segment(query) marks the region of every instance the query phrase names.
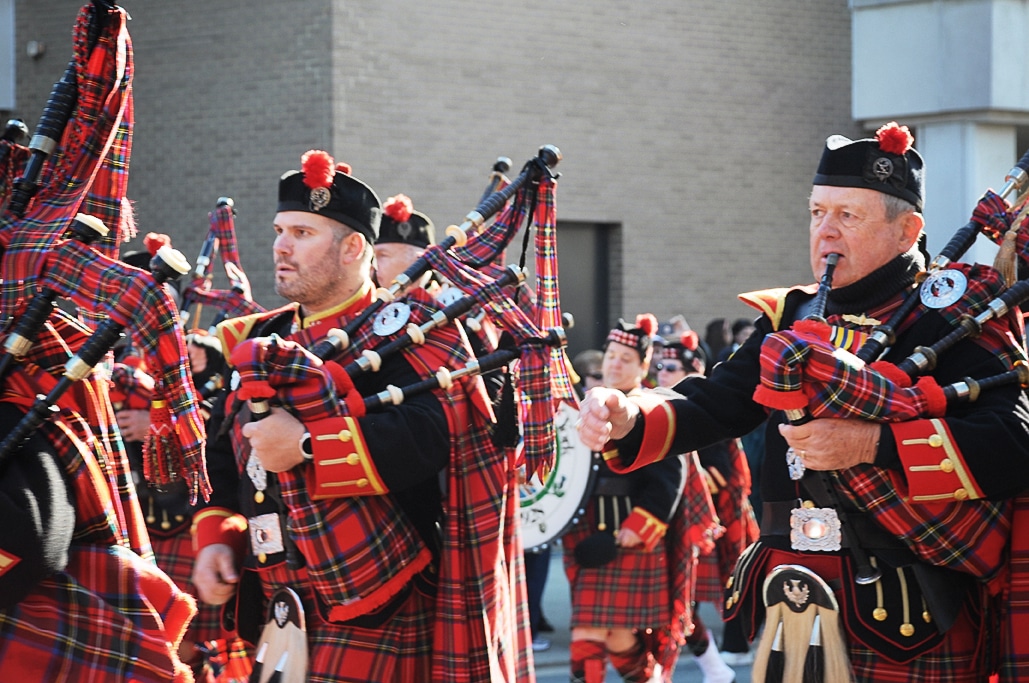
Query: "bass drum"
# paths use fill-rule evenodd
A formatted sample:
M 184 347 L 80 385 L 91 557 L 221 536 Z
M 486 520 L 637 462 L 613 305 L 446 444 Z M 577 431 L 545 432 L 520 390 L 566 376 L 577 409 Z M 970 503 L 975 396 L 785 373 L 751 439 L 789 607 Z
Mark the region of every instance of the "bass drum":
M 597 475 L 599 454 L 595 454 L 579 440 L 575 426 L 579 413 L 577 409 L 563 403 L 554 419 L 557 443 L 554 468 L 541 480 L 537 474 L 520 485 L 520 514 L 523 545 L 528 550 L 546 547 L 557 539 L 585 513 L 585 504 Z

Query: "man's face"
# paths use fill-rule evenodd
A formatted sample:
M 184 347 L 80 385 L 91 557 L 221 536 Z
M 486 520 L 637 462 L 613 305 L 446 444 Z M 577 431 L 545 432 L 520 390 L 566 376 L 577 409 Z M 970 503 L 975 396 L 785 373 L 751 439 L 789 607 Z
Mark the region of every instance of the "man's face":
M 610 342 L 604 354 L 601 371 L 603 375 L 604 386 L 624 391 L 628 391 L 640 387 L 649 364 L 649 358 L 641 360 L 639 353 L 634 348 L 615 342 Z
M 426 250 L 409 244 L 387 242 L 374 245 L 376 280 L 380 286 L 389 287 L 393 280 L 407 269 Z
M 815 185 L 809 199 L 810 219 L 810 258 L 812 271 L 817 280 L 824 274 L 827 254 L 838 253 L 840 257 L 834 273 L 832 286 L 836 288 L 854 283 L 912 247 L 922 226 L 917 214 L 903 214 L 892 222 L 886 220 L 883 195 L 877 191 L 859 188 L 839 187 Z
M 281 297 L 300 303 L 306 310 L 321 311 L 342 301 L 339 291 L 343 266 L 341 258 L 342 244 L 336 241 L 335 231 L 340 229 L 338 223 L 324 216 L 300 211 L 279 212 L 275 217 L 274 228 L 277 236 L 273 244 L 273 252 L 275 268 L 275 290 Z

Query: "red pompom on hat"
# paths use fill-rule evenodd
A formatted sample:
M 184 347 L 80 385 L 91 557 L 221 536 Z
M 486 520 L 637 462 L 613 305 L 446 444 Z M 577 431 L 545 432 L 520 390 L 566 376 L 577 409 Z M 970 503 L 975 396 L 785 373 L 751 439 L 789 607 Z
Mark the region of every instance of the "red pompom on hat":
M 328 188 L 332 186 L 335 173 L 335 161 L 327 152 L 320 150 L 310 150 L 301 155 L 301 171 L 304 185 L 311 189 L 322 188 Z
M 403 194 L 398 194 L 386 200 L 383 206 L 383 214 L 397 222 L 405 222 L 411 217 L 413 210 L 413 206 L 410 198 Z
M 657 330 L 658 324 L 656 317 L 652 313 L 637 314 L 636 321 L 636 326 L 645 334 L 652 337 Z
M 144 237 L 144 246 L 151 257 L 155 256 L 157 252 L 161 247 L 166 246 L 171 247 L 171 238 L 166 234 L 150 232 Z
M 687 349 L 692 351 L 697 349 L 699 345 L 699 336 L 694 330 L 685 330 L 680 337 L 680 344 Z
M 907 126 L 900 126 L 894 121 L 881 126 L 876 132 L 876 138 L 879 142 L 879 146 L 883 151 L 898 155 L 906 154 L 911 148 L 915 139 Z

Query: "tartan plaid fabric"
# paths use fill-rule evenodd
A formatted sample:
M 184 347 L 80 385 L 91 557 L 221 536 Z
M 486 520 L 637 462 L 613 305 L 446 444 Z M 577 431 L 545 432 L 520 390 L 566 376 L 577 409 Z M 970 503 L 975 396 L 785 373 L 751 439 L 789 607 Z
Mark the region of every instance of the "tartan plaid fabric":
M 701 555 L 699 559 L 696 586 L 696 601 L 701 602 L 706 601 L 718 604 L 722 602 L 725 586 L 739 557 L 745 548 L 758 539 L 759 531 L 755 515 L 750 503 L 751 479 L 748 463 L 737 440 L 730 440 L 716 445 L 711 448 L 726 448 L 729 452 L 730 472 L 725 484 L 712 496 L 717 518 L 726 531 L 715 542 L 714 552 Z
M 497 324 L 513 336 L 521 351 L 517 364 L 515 385 L 518 392 L 524 451 L 528 471 L 535 472 L 544 464 L 553 464 L 555 436 L 553 425 L 555 406 L 561 401 L 575 401 L 563 348 L 554 348 L 533 342 L 546 336 L 546 330 L 561 325 L 556 254 L 556 182 L 545 178 L 539 185 L 533 217 L 537 230 L 536 251 L 537 292 L 534 305 L 527 311 L 503 292 L 495 282 L 465 263 L 492 263 L 528 215 L 526 190 L 517 193 L 514 201 L 488 229 L 468 242 L 463 248 L 454 250 L 455 258 L 449 258 L 440 249 L 429 249 L 424 255 L 435 270 L 466 292 L 473 292 Z
M 195 609 L 193 600 L 182 592 L 153 564 L 153 555 L 131 481 L 127 458 L 116 433 L 105 382 L 94 378 L 80 382 L 61 398 L 59 416 L 39 429 L 57 454 L 76 505 L 76 521 L 70 553 L 71 560 L 65 571 L 42 580 L 26 600 L 0 613 L 0 677 L 5 680 L 96 681 L 188 681 L 188 669 L 177 660 L 176 647 Z M 27 408 L 38 393 L 46 393 L 55 383 L 55 368 L 69 356 L 69 345 L 89 333 L 74 321 L 55 315 L 34 350 L 36 363 L 17 365 L 6 378 L 3 399 Z
M 518 493 L 513 454 L 494 446 L 490 437 L 492 414 L 480 377 L 465 377 L 449 391 L 436 393 L 446 408 L 452 442 L 447 477 L 442 559 L 440 563 L 433 630 L 431 676 L 423 680 L 478 681 L 501 675 L 507 681 L 531 681 L 531 655 L 518 518 Z M 440 367 L 462 367 L 472 356 L 461 326 L 445 326 L 432 331 L 423 345 L 404 351 L 405 357 L 421 375 L 430 376 Z M 324 558 L 320 548 L 328 533 L 326 525 L 349 521 L 340 515 L 327 516 L 319 527 L 316 517 L 306 514 L 318 504 L 307 502 L 302 476 L 295 470 L 280 478 L 284 496 L 302 512 L 296 527 L 310 542 L 303 551 L 309 562 L 334 562 L 334 557 Z M 354 333 L 351 345 L 338 361 L 342 365 L 354 360 L 362 351 L 390 342 L 396 335 L 381 338 L 372 331 L 370 322 Z M 412 323 L 424 322 L 438 306 L 426 291 L 413 289 L 404 298 L 412 307 Z M 347 536 L 367 554 L 368 540 L 382 535 L 381 518 L 370 530 Z M 340 640 L 326 636 L 325 646 L 342 652 L 324 654 L 329 659 L 345 656 Z M 309 395 L 299 398 L 306 405 L 320 411 L 328 399 Z M 305 346 L 312 344 L 313 333 L 302 329 L 289 337 Z M 336 500 L 336 507 L 345 502 L 344 510 L 355 510 L 347 501 Z M 339 568 L 345 573 L 364 568 L 352 566 Z M 344 327 L 344 318 L 334 326 Z M 297 359 L 300 366 L 310 361 Z M 338 677 L 338 667 L 330 670 Z M 407 635 L 389 636 L 407 639 Z
M 7 140 L 0 140 L 0 207 L 6 200 L 12 191 L 14 182 L 21 172 L 31 153 L 28 148 Z
M 189 480 L 194 495 L 210 493 L 203 462 L 203 426 L 185 359 L 185 347 L 172 300 L 148 277 L 115 261 L 118 230 L 99 242 L 95 250 L 62 236 L 79 209 L 87 209 L 119 227 L 129 220 L 124 199 L 132 125 L 131 84 L 133 69 L 131 42 L 125 26 L 127 17 L 121 8 L 111 9 L 95 47 L 89 52 L 87 34 L 96 7 L 91 3 L 81 10 L 73 34 L 77 80 L 77 105 L 59 146 L 45 168 L 39 190 L 22 219 L 6 214 L 0 224 L 0 242 L 3 246 L 1 307 L 6 316 L 17 317 L 39 289 L 47 288 L 71 299 L 81 308 L 83 321 L 94 322 L 105 316 L 136 329 L 176 418 L 176 432 L 184 463 L 175 474 Z
M 1023 494 L 1015 499 L 1012 527 L 1012 543 L 1010 553 L 1010 583 L 1000 595 L 999 600 L 1002 621 L 1000 640 L 1001 659 L 999 663 L 999 683 L 1025 681 L 1029 666 L 1029 644 L 1025 634 L 1029 633 L 1029 530 L 1029 496 Z
M 192 540 L 187 527 L 185 532 L 166 538 L 151 537 L 151 543 L 158 567 L 183 591 L 195 597 L 196 591 L 191 578 L 195 553 L 192 546 Z M 210 605 L 197 601 L 197 614 L 189 624 L 186 634 L 187 641 L 199 643 L 220 639 L 226 636 L 221 624 L 221 606 Z
M 123 363 L 114 363 L 111 372 L 109 393 L 116 410 L 128 409 L 135 410 L 149 410 L 154 390 L 154 381 L 150 376 L 137 367 L 132 367 Z
M 446 647 L 433 641 L 434 601 L 415 588 L 405 600 L 385 628 L 365 628 L 326 621 L 321 617 L 317 598 L 310 587 L 296 584 L 296 576 L 280 566 L 269 569 L 264 580 L 265 586 L 290 585 L 297 591 L 305 611 L 308 651 L 308 672 L 305 680 L 309 683 L 336 683 L 342 680 L 357 683 L 406 683 L 418 681 L 447 681 L 451 679 L 432 676 L 429 665 L 434 649 Z M 483 681 L 491 680 L 487 671 L 486 676 L 470 680 Z

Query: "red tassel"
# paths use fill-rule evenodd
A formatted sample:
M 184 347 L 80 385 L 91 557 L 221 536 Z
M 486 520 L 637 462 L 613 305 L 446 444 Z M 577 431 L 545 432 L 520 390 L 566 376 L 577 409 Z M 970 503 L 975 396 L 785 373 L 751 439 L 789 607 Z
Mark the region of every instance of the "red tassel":
M 182 454 L 175 431 L 170 411 L 165 400 L 154 400 L 151 405 L 151 423 L 143 447 L 144 475 L 147 481 L 157 486 L 166 486 L 182 478 L 185 468 Z

